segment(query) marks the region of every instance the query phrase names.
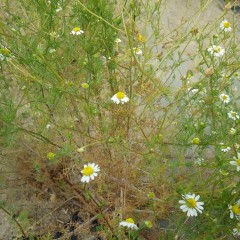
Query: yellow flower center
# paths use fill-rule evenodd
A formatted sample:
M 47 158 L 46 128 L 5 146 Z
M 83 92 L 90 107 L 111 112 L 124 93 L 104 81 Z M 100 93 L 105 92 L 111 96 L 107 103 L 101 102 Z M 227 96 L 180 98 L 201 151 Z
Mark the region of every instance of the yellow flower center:
M 134 220 L 131 218 L 127 218 L 126 221 L 128 223 L 133 223 L 134 225 Z
M 126 95 L 122 92 L 118 92 L 116 95 L 118 99 L 123 99 L 125 96 Z
M 90 176 L 92 173 L 93 175 L 94 169 L 90 166 L 86 166 L 83 170 L 83 175 L 88 176 Z
M 240 159 L 239 157 L 236 161 L 238 166 L 240 166 Z
M 187 206 L 190 208 L 195 208 L 197 204 L 196 203 L 195 199 L 191 198 L 190 198 L 188 199 L 187 200 Z
M 227 96 L 225 95 L 223 95 L 222 98 L 223 100 L 227 100 Z
M 224 28 L 229 28 L 230 27 L 230 23 L 228 22 L 224 22 L 223 26 L 224 24 Z
M 78 27 L 74 27 L 76 28 L 73 28 L 74 33 L 75 32 L 79 32 L 81 29 Z
M 232 210 L 234 214 L 240 214 L 240 206 L 238 204 L 234 204 L 232 207 Z
M 221 51 L 221 47 L 217 47 L 216 52 L 220 53 L 219 52 Z
M 231 112 L 231 115 L 234 117 L 236 117 L 237 113 L 236 115 L 236 112 Z

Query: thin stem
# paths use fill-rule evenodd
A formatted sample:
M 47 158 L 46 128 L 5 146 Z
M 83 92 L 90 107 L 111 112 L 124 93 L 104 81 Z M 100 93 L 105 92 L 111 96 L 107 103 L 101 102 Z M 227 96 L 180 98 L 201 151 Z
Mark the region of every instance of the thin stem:
M 0 206 L 1 211 L 2 210 L 10 216 L 13 221 L 17 224 L 22 234 L 26 239 L 27 237 L 27 236 L 24 231 L 22 227 L 15 217 L 13 216 L 15 215 L 13 215 L 2 206 Z

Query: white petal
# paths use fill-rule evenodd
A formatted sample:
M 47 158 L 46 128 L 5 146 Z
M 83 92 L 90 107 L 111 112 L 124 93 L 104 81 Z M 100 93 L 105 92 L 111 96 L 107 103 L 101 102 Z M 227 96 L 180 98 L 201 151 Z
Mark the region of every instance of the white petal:
M 193 198 L 192 195 L 193 194 L 187 194 L 186 193 L 185 198 L 190 199 L 188 198 Z
M 130 101 L 129 100 L 129 99 L 126 95 L 125 97 L 121 99 L 121 101 L 126 102 Z
M 138 229 L 137 225 L 133 224 L 132 227 L 132 229 L 137 230 Z
M 183 205 L 179 207 L 181 208 L 179 209 L 183 209 L 182 210 L 186 208 L 188 208 L 188 206 L 184 205 Z
M 91 179 L 92 180 L 94 180 L 95 176 L 93 174 L 89 176 Z
M 196 209 L 193 209 L 193 216 L 197 216 L 197 212 Z
M 96 172 L 100 171 L 99 165 L 98 167 L 97 164 L 94 168 L 95 173 Z
M 87 182 L 87 181 L 89 177 L 88 176 L 84 176 L 81 178 L 81 182 Z
M 202 213 L 202 210 L 200 208 L 196 207 L 195 209 L 199 212 Z
M 200 195 L 198 195 L 195 197 L 195 201 L 198 201 L 200 197 Z
M 205 209 L 201 206 L 197 205 L 196 209 L 197 208 L 202 210 Z
M 126 226 L 126 222 L 120 222 L 119 225 L 122 226 Z
M 189 207 L 187 214 L 187 216 L 192 216 L 192 211 Z
M 187 212 L 189 208 L 187 207 L 181 210 L 184 212 Z
M 119 104 L 120 102 L 116 95 L 114 95 L 111 99 L 114 103 Z

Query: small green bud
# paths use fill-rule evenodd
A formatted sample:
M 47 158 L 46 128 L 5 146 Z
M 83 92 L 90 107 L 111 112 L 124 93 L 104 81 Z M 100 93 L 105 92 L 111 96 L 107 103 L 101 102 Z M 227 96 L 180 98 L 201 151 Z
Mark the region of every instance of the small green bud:
M 198 145 L 200 143 L 200 139 L 198 138 L 194 138 L 192 141 L 193 144 Z
M 82 153 L 85 151 L 85 147 L 80 147 L 82 148 L 78 148 L 77 151 L 77 152 Z
M 85 89 L 89 88 L 89 84 L 87 83 L 82 83 L 81 86 L 84 90 Z
M 53 160 L 55 158 L 56 154 L 52 152 L 49 152 L 47 155 L 48 160 Z
M 145 221 L 144 224 L 145 224 L 147 228 L 152 228 L 153 226 L 151 221 Z
M 147 194 L 148 198 L 152 199 L 155 198 L 155 193 L 154 192 L 150 192 Z

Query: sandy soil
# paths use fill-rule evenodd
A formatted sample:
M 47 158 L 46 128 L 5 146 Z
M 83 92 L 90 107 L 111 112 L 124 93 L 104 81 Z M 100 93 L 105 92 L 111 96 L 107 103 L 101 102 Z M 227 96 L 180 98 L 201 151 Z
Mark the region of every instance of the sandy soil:
M 213 0 L 205 1 L 209 3 L 205 9 L 201 13 L 199 10 L 201 9 L 200 2 L 202 1 L 188 0 L 167 0 L 165 8 L 161 19 L 164 32 L 166 36 L 174 31 L 178 36 L 182 37 L 186 33 L 194 29 L 198 29 L 199 32 L 201 32 L 205 26 L 209 25 L 213 23 L 217 20 L 221 21 L 225 12 L 225 18 L 232 22 L 240 19 L 240 13 L 234 13 L 230 10 L 226 14 L 225 9 L 224 11 L 225 3 L 223 0 Z M 172 88 L 177 90 L 181 85 L 181 81 L 176 80 L 182 78 L 180 77 L 185 75 L 188 70 L 192 70 L 195 75 L 195 71 L 194 67 L 196 63 L 190 60 L 183 63 L 177 68 L 175 81 L 172 82 Z M 197 50 L 197 46 L 193 40 L 187 47 L 184 51 L 182 58 L 185 59 L 195 54 Z M 164 51 L 160 45 L 153 50 L 153 54 L 159 54 L 159 52 Z M 152 31 L 151 27 L 147 26 L 145 30 L 147 35 L 148 36 L 152 35 Z M 168 48 L 171 47 L 171 41 L 173 37 L 170 37 L 169 40 L 170 44 L 167 45 Z M 183 50 L 185 47 L 185 43 L 180 45 L 180 49 Z M 154 64 L 156 69 L 159 62 L 156 59 Z M 158 71 L 156 76 L 162 76 L 162 72 Z M 178 60 L 177 53 L 174 57 L 174 60 Z M 238 28 L 237 35 L 240 38 L 240 32 Z M 212 34 L 216 33 L 214 29 L 212 29 Z M 215 29 L 219 28 L 219 24 L 217 24 Z M 145 25 L 143 19 L 142 25 Z M 195 76 L 197 78 L 197 72 Z M 208 46 L 206 44 L 206 49 Z

